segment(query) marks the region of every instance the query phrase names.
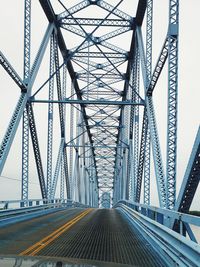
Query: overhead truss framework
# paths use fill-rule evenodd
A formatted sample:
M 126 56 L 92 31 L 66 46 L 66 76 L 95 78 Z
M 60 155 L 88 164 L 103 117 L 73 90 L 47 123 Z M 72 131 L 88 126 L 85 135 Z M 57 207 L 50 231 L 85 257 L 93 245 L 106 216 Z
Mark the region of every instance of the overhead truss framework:
M 169 0 L 169 27 L 156 64 L 152 73 L 152 40 L 153 18 L 153 0 L 137 0 L 132 6 L 131 15 L 126 13 L 122 6 L 127 0 L 113 0 L 111 4 L 102 0 L 94 0 L 72 1 L 76 5 L 70 6 L 70 1 L 59 0 L 55 1 L 45 0 L 38 1 L 48 21 L 45 34 L 31 66 L 31 7 L 34 1 L 25 0 L 24 25 L 24 76 L 20 77 L 4 54 L 0 51 L 0 62 L 2 66 L 21 91 L 21 94 L 0 147 L 0 172 L 1 174 L 21 119 L 23 123 L 22 158 L 22 191 L 21 198 L 26 201 L 29 196 L 29 143 L 31 138 L 42 198 L 50 200 L 54 199 L 59 190 L 59 194 L 62 199 L 66 198 L 92 206 L 104 206 L 108 207 L 122 199 L 142 202 L 142 186 L 143 188 L 143 202 L 150 206 L 151 160 L 151 151 L 154 165 L 159 203 L 160 207 L 187 211 L 188 207 L 184 202 L 187 197 L 187 187 L 191 179 L 190 175 L 184 178 L 184 190 L 176 203 L 176 168 L 178 68 L 179 0 Z M 168 60 L 168 92 L 167 153 L 166 168 L 163 163 L 153 99 L 154 90 L 164 66 Z M 45 159 L 40 149 L 41 143 L 39 137 L 36 120 L 35 110 L 39 104 L 48 105 L 47 124 L 47 134 L 43 134 L 43 143 L 46 139 L 47 151 Z M 48 68 L 48 76 L 35 86 L 35 82 L 43 60 Z M 58 136 L 54 137 L 55 119 L 56 114 L 59 122 Z M 190 204 L 194 196 L 198 182 L 197 177 L 194 189 L 190 189 Z M 146 31 L 142 31 L 142 25 L 146 12 Z M 48 96 L 42 98 L 40 93 L 48 89 Z M 55 138 L 60 140 L 56 151 L 54 147 Z M 48 50 L 48 60 L 45 58 Z M 46 169 L 43 167 L 46 160 Z

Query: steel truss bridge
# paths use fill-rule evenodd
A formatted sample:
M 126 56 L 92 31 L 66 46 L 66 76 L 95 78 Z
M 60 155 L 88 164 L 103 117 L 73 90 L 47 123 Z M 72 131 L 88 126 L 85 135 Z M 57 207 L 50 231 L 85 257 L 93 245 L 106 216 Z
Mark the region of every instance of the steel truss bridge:
M 22 158 L 13 163 L 21 167 L 21 200 L 2 200 L 0 215 L 0 252 L 11 266 L 24 266 L 23 259 L 30 256 L 62 257 L 62 260 L 56 260 L 50 265 L 44 265 L 44 258 L 32 259 L 32 266 L 79 266 L 75 260 L 82 259 L 81 266 L 106 266 L 111 262 L 117 266 L 200 266 L 200 248 L 194 228 L 200 227 L 200 217 L 188 214 L 199 183 L 200 175 L 200 129 L 198 130 L 192 151 L 179 192 L 176 192 L 177 160 L 177 127 L 179 20 L 179 0 L 169 0 L 169 16 L 166 37 L 162 40 L 156 64 L 152 67 L 153 25 L 153 0 L 114 0 L 110 1 L 98 0 L 69 1 L 60 0 L 24 0 L 24 54 L 23 75 L 18 74 L 12 63 L 13 59 L 0 52 L 0 64 L 20 94 L 0 146 L 0 174 L 3 175 L 3 170 L 8 161 L 17 131 L 21 131 Z M 164 70 L 168 76 L 167 124 L 166 128 L 167 144 L 165 166 L 161 149 L 154 105 L 154 91 L 161 74 Z M 32 52 L 35 48 L 35 44 L 32 40 L 32 32 L 37 31 L 40 37 L 42 30 L 33 28 L 37 8 L 38 20 L 42 13 L 46 29 L 37 53 Z M 38 199 L 31 199 L 31 162 L 35 162 L 36 175 L 39 182 Z M 151 205 L 151 198 L 157 194 L 158 203 L 156 207 Z M 17 255 L 13 263 L 8 254 Z M 155 176 L 155 191 L 150 187 Z M 71 257 L 70 265 L 64 261 Z M 129 11 L 130 3 L 134 6 Z

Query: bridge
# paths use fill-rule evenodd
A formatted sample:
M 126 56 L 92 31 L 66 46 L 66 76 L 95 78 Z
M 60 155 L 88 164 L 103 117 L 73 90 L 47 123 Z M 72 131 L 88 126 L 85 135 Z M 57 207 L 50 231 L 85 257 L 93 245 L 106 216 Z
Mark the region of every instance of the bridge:
M 177 144 L 183 133 L 178 131 L 178 96 L 182 93 L 178 86 L 180 81 L 178 66 L 182 55 L 179 51 L 180 42 L 179 33 L 179 0 L 162 1 L 163 13 L 158 15 L 166 19 L 166 27 L 164 36 L 158 33 L 156 26 L 165 27 L 157 18 L 156 0 L 114 0 L 110 1 L 98 0 L 41 0 L 35 1 L 25 0 L 23 1 L 4 1 L 2 12 L 3 37 L 4 49 L 0 52 L 2 96 L 1 101 L 1 121 L 0 172 L 1 178 L 0 223 L 0 266 L 97 266 L 200 266 L 200 240 L 199 233 L 200 221 L 199 212 L 191 212 L 192 206 L 199 205 L 200 155 L 200 128 L 197 129 L 196 137 L 188 142 L 193 143 L 188 161 L 181 176 L 177 174 L 177 159 L 181 156 L 177 149 Z M 162 98 L 157 97 L 156 93 L 163 90 Z M 12 58 L 6 52 L 12 47 Z M 165 137 L 166 149 L 163 143 L 163 132 Z M 157 104 L 163 108 L 158 113 Z M 18 42 L 19 35 L 23 42 Z M 13 35 L 15 42 L 10 41 Z M 191 121 L 195 118 L 191 113 Z

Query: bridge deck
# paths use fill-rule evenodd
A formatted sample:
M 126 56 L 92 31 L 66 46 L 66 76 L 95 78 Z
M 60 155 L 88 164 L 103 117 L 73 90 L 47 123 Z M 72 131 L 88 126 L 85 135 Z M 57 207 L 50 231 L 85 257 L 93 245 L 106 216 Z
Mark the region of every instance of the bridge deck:
M 70 209 L 47 215 L 27 221 L 5 227 L 0 230 L 0 248 L 1 254 L 14 254 L 56 257 L 62 257 L 83 259 L 126 264 L 133 266 L 147 266 L 157 267 L 166 266 L 152 247 L 135 228 L 134 230 L 118 210 L 114 210 L 98 209 L 92 210 L 87 214 L 83 214 L 84 211 L 80 209 Z M 79 221 L 74 221 L 77 219 L 71 220 L 77 217 Z

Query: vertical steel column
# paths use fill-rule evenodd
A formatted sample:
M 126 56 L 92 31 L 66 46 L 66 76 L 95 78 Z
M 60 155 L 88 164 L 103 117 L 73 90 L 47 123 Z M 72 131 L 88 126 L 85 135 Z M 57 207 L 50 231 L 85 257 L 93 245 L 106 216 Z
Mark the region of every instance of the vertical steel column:
M 133 186 L 134 181 L 133 164 L 133 128 L 134 120 L 135 106 L 132 105 L 130 109 L 130 114 L 129 137 L 129 160 L 130 164 L 129 169 L 130 182 L 129 189 L 129 194 L 128 198 L 131 200 L 133 200 L 134 188 L 134 184 Z M 134 62 L 131 67 L 130 76 L 130 84 L 133 85 L 134 69 Z M 131 95 L 131 101 L 135 101 L 135 93 L 132 86 Z
M 133 153 L 133 131 L 134 113 L 135 107 L 132 105 L 133 106 L 129 107 L 129 146 L 127 164 L 127 186 L 126 199 L 132 199 L 132 186 L 133 178 L 132 171 Z M 130 100 L 133 101 L 134 101 L 135 95 L 133 90 L 131 86 L 129 86 L 129 90 Z M 133 80 L 133 66 L 132 64 L 130 71 L 130 80 L 129 82 L 132 86 Z
M 137 181 L 135 197 L 136 197 L 135 200 L 136 202 L 140 202 L 141 194 L 142 180 L 143 174 L 144 160 L 145 152 L 146 140 L 148 124 L 148 118 L 145 113 L 145 109 L 144 111 L 143 120 L 142 128 L 141 139 L 140 150 L 139 157 L 138 168 Z
M 119 200 L 121 199 L 121 178 L 120 174 L 121 162 L 121 158 L 120 158 L 116 156 L 115 162 L 114 175 L 114 201 L 115 203 Z M 121 155 L 121 152 L 122 148 L 120 146 L 120 140 L 119 143 L 116 149 L 116 155 Z M 122 124 L 121 126 L 120 124 L 119 129 L 119 141 L 121 138 Z
M 80 174 L 81 176 L 80 168 L 81 168 L 80 164 L 81 164 L 79 155 L 79 151 L 82 149 L 79 149 L 79 145 L 81 145 L 80 140 L 81 142 L 81 115 L 78 109 L 77 108 L 76 115 L 76 121 L 77 127 L 76 132 L 76 136 L 80 136 L 75 140 L 77 140 L 76 143 L 77 147 L 77 151 L 76 153 L 78 154 L 77 165 L 77 201 L 80 202 L 81 202 L 81 179 Z
M 57 184 L 58 179 L 61 166 L 62 154 L 63 154 L 64 144 L 64 138 L 61 138 L 61 140 L 58 153 L 55 169 L 54 175 L 52 180 L 51 193 L 51 199 L 54 199 L 55 197 L 56 190 Z
M 80 191 L 81 199 L 81 203 L 86 204 L 85 201 L 85 189 L 86 191 L 85 186 L 85 146 L 84 148 L 85 140 L 85 134 L 84 130 L 85 130 L 83 117 L 81 113 L 81 119 L 82 135 L 80 136 L 81 140 L 81 151 L 82 157 L 80 157 L 81 173 L 81 182 L 80 180 L 81 188 L 81 193 Z
M 134 202 L 136 198 L 137 178 L 138 173 L 139 155 L 139 106 L 135 106 L 134 111 L 134 116 L 133 135 L 133 146 L 134 144 L 133 151 L 133 171 L 134 177 L 133 182 L 134 186 L 133 195 L 133 200 Z M 138 98 L 139 92 L 140 66 L 139 55 L 138 44 L 136 44 L 136 48 L 134 64 L 134 72 L 133 83 L 133 87 L 135 90 L 135 95 L 134 100 L 137 102 L 139 102 L 139 96 Z
M 62 98 L 65 99 L 66 97 L 67 80 L 67 68 L 65 64 L 63 66 L 63 79 L 62 94 Z M 60 190 L 60 194 L 62 193 L 64 199 L 64 152 L 62 156 L 61 167 L 61 177 Z M 63 116 L 64 124 L 65 126 L 66 116 L 66 105 L 63 105 Z M 64 148 L 65 150 L 65 147 Z
M 127 161 L 127 177 L 126 181 L 127 179 L 126 190 L 126 199 L 128 200 L 130 199 L 130 195 L 131 181 L 130 177 L 131 163 L 131 149 L 132 143 L 130 139 L 129 144 L 128 154 Z
M 122 167 L 121 170 L 120 180 L 121 186 L 121 192 L 120 199 L 125 199 L 126 183 L 126 179 L 125 181 L 126 175 L 126 164 L 125 153 L 125 149 L 123 148 L 121 148 L 120 152 L 121 158 L 120 162 Z M 125 133 L 125 111 L 123 108 L 122 113 L 122 117 L 121 121 L 122 125 L 121 123 L 122 129 L 120 137 L 122 141 L 123 139 L 124 141 Z M 120 144 L 122 147 L 122 143 L 120 140 Z
M 74 179 L 74 201 L 78 201 L 78 188 L 77 190 L 78 186 L 78 178 L 77 180 L 78 176 L 78 161 L 79 163 L 78 156 L 78 150 L 76 149 L 75 157 L 74 166 L 73 181 Z
M 73 185 L 73 149 L 72 142 L 70 148 L 69 161 L 70 159 L 69 166 L 69 178 L 71 190 L 71 196 L 73 195 L 73 191 L 74 189 L 72 185 Z M 70 110 L 70 140 L 73 140 L 74 132 L 74 108 L 72 104 L 71 103 Z M 71 99 L 74 99 L 74 86 L 72 81 L 71 86 Z
M 118 167 L 119 183 L 119 198 L 120 200 L 123 199 L 123 149 L 122 145 L 123 146 L 121 141 L 119 142 L 120 148 L 120 152 L 119 154 L 121 158 L 120 157 L 118 163 Z M 119 137 L 121 139 L 123 139 L 123 120 L 120 125 L 121 127 L 121 129 Z M 122 119 L 123 117 L 123 112 L 122 114 Z M 117 160 L 118 158 L 116 154 Z
M 89 200 L 90 190 L 89 192 L 90 188 L 90 179 L 88 170 L 89 160 L 90 152 L 88 149 L 86 152 L 86 163 L 85 167 L 86 183 L 86 202 L 88 206 L 89 204 Z M 86 143 L 88 143 L 88 138 L 85 140 L 87 140 Z
M 130 135 L 130 131 L 131 131 L 130 127 L 131 123 L 130 124 L 131 112 L 131 107 L 129 106 L 126 107 L 127 112 L 127 116 L 126 121 L 127 119 L 126 125 L 127 129 L 126 134 L 126 143 L 128 144 L 129 148 L 130 149 L 126 149 L 126 154 L 127 160 L 126 167 L 127 165 L 126 178 L 126 192 L 125 197 L 127 200 L 130 199 L 130 193 L 131 183 L 130 174 L 131 164 L 132 164 L 130 160 L 131 154 L 130 155 L 131 150 L 130 147 L 132 144 L 131 145 Z M 127 100 L 131 100 L 132 96 L 132 90 L 130 86 L 129 85 L 127 92 Z
M 28 186 L 29 164 L 29 124 L 28 115 L 26 109 L 25 109 L 23 114 L 22 129 L 22 178 L 21 199 L 23 200 L 27 200 L 28 198 Z M 25 0 L 24 3 L 24 56 L 24 81 L 27 85 L 28 83 L 30 71 L 30 58 L 31 36 L 31 0 Z
M 81 176 L 80 178 L 81 174 L 81 171 L 80 173 L 81 168 L 80 163 L 80 159 L 78 155 L 77 169 L 78 167 L 77 172 L 77 189 L 78 187 L 77 191 L 78 189 L 77 196 L 78 202 L 82 203 L 81 202 Z
M 70 187 L 69 179 L 68 164 L 67 155 L 66 148 L 64 148 L 63 153 L 63 157 L 64 165 L 65 175 L 66 187 L 67 199 L 71 199 L 70 190 L 71 192 Z
M 153 19 L 153 0 L 148 0 L 147 3 L 147 22 L 146 26 L 147 30 L 146 35 L 146 67 L 147 81 L 151 81 L 152 65 L 152 39 Z M 151 154 L 150 147 L 150 127 L 148 122 L 147 126 L 148 125 L 146 136 L 145 152 L 144 167 L 144 204 L 150 205 L 150 158 Z M 144 116 L 148 118 L 147 111 L 145 110 Z
M 147 126 L 146 139 L 145 148 L 144 165 L 144 204 L 150 205 L 150 173 L 151 167 L 150 169 L 151 151 L 151 146 L 150 127 L 149 123 L 147 122 Z M 145 113 L 144 115 L 148 121 L 148 118 L 147 111 L 145 108 Z
M 63 200 L 64 200 L 64 171 L 65 173 L 64 166 L 64 157 L 63 159 L 64 155 L 62 153 L 61 166 L 60 178 L 61 176 L 60 181 L 60 199 Z
M 86 151 L 85 147 L 86 139 L 85 132 L 83 135 L 83 147 L 84 145 L 83 150 L 83 181 L 84 185 L 83 183 L 84 187 L 84 203 L 87 204 L 87 182 L 86 171 L 85 167 L 86 169 Z
M 76 197 L 77 183 L 76 179 L 77 175 L 77 169 L 78 155 L 77 150 L 75 153 L 73 165 L 72 176 L 72 187 L 73 189 L 72 194 L 72 198 L 75 202 L 76 201 Z
M 127 163 L 128 159 L 128 155 L 127 152 L 128 152 L 126 148 L 123 148 L 123 199 L 127 199 L 127 194 L 126 196 L 127 189 L 127 185 L 128 181 L 127 172 L 128 169 L 126 168 L 128 167 Z M 128 106 L 126 106 L 124 107 L 124 111 L 123 128 L 123 141 L 126 142 L 128 141 L 128 110 Z
M 86 201 L 87 205 L 89 205 L 89 201 L 90 189 L 90 178 L 88 169 L 90 157 L 90 150 L 87 150 L 86 153 L 86 162 L 85 167 L 86 183 Z M 87 134 L 86 142 L 88 145 L 89 141 L 88 135 Z
M 178 37 L 179 15 L 179 0 L 170 0 L 169 7 L 169 21 L 168 38 L 169 42 L 168 53 L 168 109 L 168 118 L 167 141 L 167 186 L 166 190 L 167 194 L 167 208 L 172 209 L 174 208 L 176 197 L 176 165 L 177 143 L 177 103 L 178 81 Z
M 51 196 L 52 175 L 52 155 L 53 135 L 53 105 L 54 104 L 50 103 L 48 105 L 48 132 L 47 151 L 47 197 L 50 198 Z M 54 37 L 53 33 L 52 33 L 50 41 L 50 67 L 49 72 L 50 78 L 54 71 Z M 49 99 L 50 101 L 53 100 L 54 92 L 54 77 L 52 77 L 49 82 Z

